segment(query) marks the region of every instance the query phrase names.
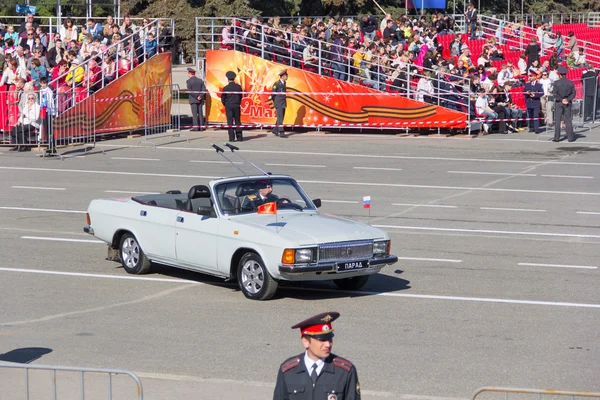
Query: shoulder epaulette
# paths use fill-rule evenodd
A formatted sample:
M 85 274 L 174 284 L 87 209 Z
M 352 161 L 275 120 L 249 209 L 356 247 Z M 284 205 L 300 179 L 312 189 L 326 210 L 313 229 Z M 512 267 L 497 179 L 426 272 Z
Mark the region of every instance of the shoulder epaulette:
M 253 194 L 249 195 L 246 197 L 250 200 L 253 200 L 257 198 L 257 196 Z
M 340 357 L 337 357 L 333 359 L 333 365 L 336 367 L 341 368 L 349 372 L 353 366 L 353 365 L 350 361 Z
M 285 361 L 281 366 L 281 372 L 284 373 L 298 366 L 300 362 L 300 357 L 295 356 Z

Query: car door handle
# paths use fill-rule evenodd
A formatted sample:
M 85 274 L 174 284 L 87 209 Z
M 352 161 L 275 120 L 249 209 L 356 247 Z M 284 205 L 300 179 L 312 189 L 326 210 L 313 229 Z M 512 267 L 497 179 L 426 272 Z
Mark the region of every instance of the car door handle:
M 184 222 L 184 217 L 180 216 L 177 217 L 177 222 L 182 223 Z
M 143 217 L 147 216 L 147 211 L 143 210 L 140 211 L 140 216 L 144 216 Z

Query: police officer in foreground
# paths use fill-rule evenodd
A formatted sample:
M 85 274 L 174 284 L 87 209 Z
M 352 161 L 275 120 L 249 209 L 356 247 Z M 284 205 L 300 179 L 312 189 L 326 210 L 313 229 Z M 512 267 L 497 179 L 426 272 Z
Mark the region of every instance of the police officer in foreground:
M 572 102 L 575 97 L 576 93 L 574 84 L 566 78 L 568 71 L 566 67 L 559 67 L 557 72 L 562 77 L 553 83 L 553 93 L 555 104 L 555 134 L 553 140 L 555 143 L 560 141 L 561 120 L 564 120 L 567 132 L 568 141 L 571 142 L 575 141 L 575 135 L 573 130 L 572 117 Z
M 207 90 L 204 81 L 196 76 L 196 71 L 192 68 L 187 68 L 188 74 L 188 79 L 186 82 L 186 86 L 189 93 L 189 101 L 192 113 L 193 125 L 191 131 L 199 131 L 204 123 L 203 116 L 203 105 L 206 98 L 206 92 Z
M 235 142 L 237 136 L 237 141 L 241 142 L 243 139 L 241 124 L 241 115 L 242 87 L 238 84 L 234 82 L 236 75 L 233 71 L 229 71 L 225 74 L 228 80 L 228 84 L 223 88 L 221 98 L 222 103 L 225 107 L 227 122 L 229 129 L 228 128 L 229 141 Z M 237 126 L 234 129 L 233 126 Z
M 306 349 L 304 353 L 293 357 L 287 360 L 280 366 L 274 393 L 274 400 L 301 399 L 328 400 L 361 400 L 360 387 L 356 369 L 350 361 L 331 353 L 334 333 L 331 323 L 341 315 L 336 312 L 328 312 L 320 314 L 294 325 L 292 329 L 300 329 L 302 343 Z
M 276 112 L 276 125 L 272 131 L 275 135 L 283 138 L 287 137 L 282 126 L 287 104 L 286 95 L 286 83 L 288 76 L 287 69 L 285 69 L 279 73 L 280 79 L 274 83 L 272 90 L 271 98 L 273 101 Z

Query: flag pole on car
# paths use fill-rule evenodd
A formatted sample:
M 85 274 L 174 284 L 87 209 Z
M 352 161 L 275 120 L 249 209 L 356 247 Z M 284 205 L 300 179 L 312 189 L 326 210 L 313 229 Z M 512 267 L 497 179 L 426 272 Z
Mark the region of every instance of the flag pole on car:
M 369 210 L 368 213 L 369 223 L 370 225 L 371 211 L 371 196 L 364 196 L 363 199 L 363 208 L 365 208 Z

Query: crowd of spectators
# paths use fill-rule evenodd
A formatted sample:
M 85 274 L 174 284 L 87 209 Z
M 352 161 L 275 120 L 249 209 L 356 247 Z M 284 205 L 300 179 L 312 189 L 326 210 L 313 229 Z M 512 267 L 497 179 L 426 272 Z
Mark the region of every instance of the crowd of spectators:
M 455 22 L 450 15 L 440 13 L 416 18 L 403 15 L 395 18 L 388 14 L 379 20 L 374 16 L 364 16 L 357 18 L 304 20 L 297 24 L 282 24 L 279 18 L 235 19 L 221 29 L 221 49 L 235 49 L 273 61 L 381 90 L 400 93 L 428 103 L 437 104 L 476 116 L 486 114 L 495 118 L 521 118 L 526 108 L 522 92 L 514 89 L 523 87 L 532 74 L 544 86 L 542 115 L 548 122 L 552 120 L 551 109 L 546 106 L 552 90 L 552 82 L 558 79 L 557 69 L 561 65 L 567 65 L 571 68 L 586 67 L 585 56 L 572 31 L 564 38 L 560 32 L 554 32 L 550 23 L 541 24 L 537 29 L 536 37 L 524 39 L 524 23 L 504 23 L 493 16 L 483 25 L 473 6 L 469 5 L 473 19 L 467 24 L 468 32 L 458 32 Z M 516 122 L 500 126 L 500 130 L 523 130 Z M 511 40 L 523 43 L 523 48 L 515 50 L 504 43 Z M 486 100 L 490 111 L 474 106 L 482 96 Z
M 149 19 L 144 18 L 140 27 L 136 26 L 128 15 L 124 17 L 121 25 L 117 25 L 110 15 L 103 24 L 90 17 L 83 26 L 76 26 L 71 18 L 66 18 L 59 30 L 51 35 L 29 14 L 20 26 L 0 25 L 0 130 L 4 132 L 6 141 L 8 132 L 12 132 L 11 143 L 26 143 L 42 139 L 45 134 L 40 128 L 49 113 L 54 115 L 67 109 L 75 102 L 86 97 L 160 51 L 165 51 L 171 37 L 171 29 L 160 19 L 157 24 L 151 24 Z M 28 107 L 30 96 L 34 99 L 37 108 Z M 38 117 L 34 118 L 37 110 Z

